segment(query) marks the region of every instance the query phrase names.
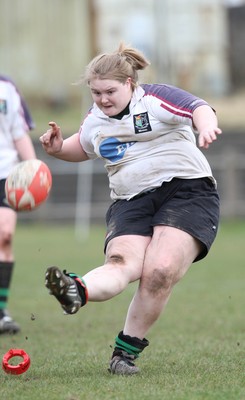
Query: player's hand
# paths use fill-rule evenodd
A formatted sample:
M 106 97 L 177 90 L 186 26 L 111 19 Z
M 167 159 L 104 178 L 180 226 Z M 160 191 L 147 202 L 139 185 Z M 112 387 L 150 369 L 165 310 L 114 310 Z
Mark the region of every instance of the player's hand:
M 49 122 L 50 129 L 47 130 L 39 139 L 44 149 L 48 154 L 52 155 L 56 153 L 60 152 L 63 144 L 63 139 L 61 131 L 59 126 L 54 122 Z
M 222 132 L 222 130 L 220 128 L 216 127 L 215 128 L 211 127 L 209 128 L 207 128 L 201 131 L 199 134 L 198 143 L 199 141 L 199 147 L 207 149 L 211 143 L 217 139 L 217 136 L 221 134 Z

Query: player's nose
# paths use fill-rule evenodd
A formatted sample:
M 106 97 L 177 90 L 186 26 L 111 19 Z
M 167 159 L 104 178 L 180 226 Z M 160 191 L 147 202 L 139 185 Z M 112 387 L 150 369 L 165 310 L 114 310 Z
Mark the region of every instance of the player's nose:
M 108 96 L 105 94 L 101 96 L 101 103 L 104 105 L 108 103 Z

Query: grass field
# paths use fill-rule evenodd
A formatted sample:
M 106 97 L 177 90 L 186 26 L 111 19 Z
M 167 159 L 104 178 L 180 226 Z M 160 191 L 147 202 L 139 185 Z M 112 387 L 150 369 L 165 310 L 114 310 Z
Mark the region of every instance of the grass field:
M 12 376 L 0 371 L 0 400 L 39 400 L 183 400 L 245 400 L 245 328 L 244 265 L 245 222 L 223 222 L 216 241 L 207 259 L 193 266 L 187 275 L 176 287 L 166 311 L 149 333 L 147 337 L 151 343 L 137 362 L 141 369 L 141 374 L 131 377 L 111 376 L 107 370 L 115 337 L 123 325 L 127 307 L 136 287 L 133 283 L 125 292 L 112 300 L 102 303 L 90 303 L 75 316 L 65 316 L 55 299 L 49 295 L 44 285 L 44 273 L 48 265 L 57 264 L 69 270 L 84 273 L 91 268 L 104 262 L 102 252 L 104 232 L 103 227 L 93 227 L 90 239 L 81 243 L 74 239 L 74 226 L 46 226 L 29 224 L 23 225 L 19 223 L 15 239 L 16 266 L 9 307 L 11 313 L 22 326 L 22 332 L 15 336 L 0 336 L 0 358 L 11 348 L 22 348 L 31 356 L 31 366 L 25 374 L 18 376 Z

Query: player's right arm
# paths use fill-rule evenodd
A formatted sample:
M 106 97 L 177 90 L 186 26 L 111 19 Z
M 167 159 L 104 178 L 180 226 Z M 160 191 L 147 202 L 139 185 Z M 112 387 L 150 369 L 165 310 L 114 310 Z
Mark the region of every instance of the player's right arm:
M 84 161 L 89 159 L 86 153 L 83 149 L 80 143 L 79 138 L 79 134 L 77 133 L 73 135 L 66 139 L 63 139 L 60 127 L 54 122 L 49 123 L 50 128 L 39 138 L 43 148 L 48 154 L 62 160 L 66 161 L 75 162 L 79 162 Z

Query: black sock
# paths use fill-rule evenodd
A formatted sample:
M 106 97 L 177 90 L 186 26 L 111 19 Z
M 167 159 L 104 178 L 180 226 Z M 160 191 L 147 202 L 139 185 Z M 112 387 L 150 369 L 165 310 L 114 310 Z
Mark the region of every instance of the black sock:
M 10 285 L 13 272 L 14 264 L 14 262 L 4 262 L 0 261 L 0 317 L 1 319 L 4 315 L 4 311 L 3 310 L 7 308 L 7 304 L 9 295 Z
M 119 354 L 121 350 L 122 351 L 126 351 L 129 354 L 135 356 L 135 358 L 139 357 L 139 355 L 144 349 L 146 347 L 149 345 L 149 341 L 145 338 L 142 340 L 136 337 L 132 337 L 128 335 L 124 335 L 122 330 L 118 335 L 115 340 L 115 348 L 113 354 L 113 356 Z

